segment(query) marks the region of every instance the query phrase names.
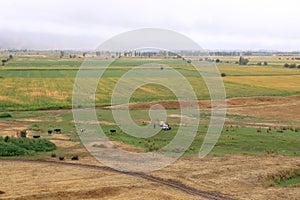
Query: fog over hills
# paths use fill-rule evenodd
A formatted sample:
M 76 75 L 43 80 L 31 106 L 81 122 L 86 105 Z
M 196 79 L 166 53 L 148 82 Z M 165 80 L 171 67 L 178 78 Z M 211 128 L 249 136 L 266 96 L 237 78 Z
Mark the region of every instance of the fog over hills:
M 117 34 L 139 28 L 159 28 L 172 30 L 184 34 L 195 41 L 205 49 L 238 50 L 266 50 L 295 51 L 300 50 L 300 26 L 297 25 L 299 17 L 297 9 L 300 5 L 299 1 L 294 0 L 278 1 L 265 0 L 241 1 L 233 0 L 223 1 L 219 0 L 205 1 L 192 0 L 140 1 L 136 0 L 120 1 L 116 0 L 106 1 L 89 0 L 85 1 L 69 1 L 47 0 L 43 1 L 29 0 L 20 1 L 12 0 L 1 2 L 0 25 L 0 48 L 5 49 L 15 48 L 20 49 L 24 48 L 31 49 L 93 49 L 106 40 Z

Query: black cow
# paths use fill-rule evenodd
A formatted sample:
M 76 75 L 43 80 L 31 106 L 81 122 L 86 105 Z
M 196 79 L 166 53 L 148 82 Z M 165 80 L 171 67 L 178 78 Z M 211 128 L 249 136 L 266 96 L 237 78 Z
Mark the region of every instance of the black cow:
M 40 135 L 33 135 L 33 138 L 40 138 Z
M 53 130 L 57 133 L 61 133 L 61 129 L 55 129 Z
M 116 130 L 112 129 L 110 131 L 111 134 L 116 134 Z
M 52 130 L 48 130 L 48 134 L 52 134 L 53 131 Z

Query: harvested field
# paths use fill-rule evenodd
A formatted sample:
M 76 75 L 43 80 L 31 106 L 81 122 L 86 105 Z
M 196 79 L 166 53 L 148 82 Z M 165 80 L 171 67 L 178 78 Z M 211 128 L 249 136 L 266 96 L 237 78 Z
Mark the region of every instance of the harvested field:
M 261 97 L 237 98 L 227 99 L 226 103 L 227 105 L 227 113 L 232 114 L 237 114 L 241 115 L 257 117 L 262 118 L 273 120 L 300 120 L 300 96 L 279 97 L 275 97 L 271 96 Z M 154 105 L 158 104 L 162 105 L 166 109 L 180 109 L 180 104 L 176 101 L 160 101 L 158 102 L 151 102 L 135 103 L 129 104 L 129 109 L 150 109 Z M 211 104 L 209 100 L 199 100 L 199 109 L 211 109 Z M 121 108 L 126 105 L 120 105 L 118 106 L 113 106 L 116 108 Z
M 165 179 L 173 180 L 200 189 L 208 191 L 216 191 L 221 193 L 238 199 L 242 199 L 246 200 L 251 199 L 263 200 L 276 199 L 291 199 L 295 200 L 300 198 L 300 192 L 299 188 L 282 188 L 276 187 L 268 188 L 265 181 L 265 178 L 268 174 L 276 172 L 282 169 L 286 169 L 300 166 L 300 158 L 280 156 L 260 156 L 238 155 L 227 155 L 222 157 L 207 157 L 203 159 L 193 158 L 182 158 L 175 163 L 162 170 L 151 173 L 152 175 L 161 177 Z
M 150 197 L 156 199 L 206 199 L 193 196 L 160 183 L 150 181 L 130 175 L 121 174 L 92 167 L 76 167 L 76 162 L 69 166 L 65 166 L 58 163 L 24 162 L 20 165 L 21 161 L 17 162 L 9 161 L 0 161 L 1 166 L 0 171 L 2 175 L 0 180 L 3 183 L 0 190 L 4 192 L 0 197 L 2 199 L 60 199 L 64 198 L 81 199 L 144 199 Z M 222 194 L 235 199 L 296 199 L 300 199 L 300 190 L 297 188 L 280 188 L 276 187 L 270 188 L 266 187 L 266 178 L 268 174 L 273 173 L 283 169 L 300 166 L 300 159 L 295 157 L 273 156 L 228 155 L 221 157 L 207 157 L 203 159 L 193 158 L 183 158 L 164 169 L 150 173 L 155 177 L 160 177 L 163 179 L 179 185 L 184 185 L 214 194 Z M 90 163 L 90 159 L 81 161 L 81 163 L 87 162 Z M 6 180 L 1 180 L 4 176 Z M 14 185 L 18 187 L 10 187 Z
M 154 199 L 205 199 L 200 197 L 196 197 L 175 189 L 169 187 L 162 184 L 142 179 L 134 176 L 100 170 L 96 168 L 86 168 L 45 163 L 31 163 L 23 162 L 20 168 L 20 162 L 10 162 L 2 161 L 0 170 L 2 175 L 0 179 L 5 185 L 0 186 L 4 193 L 0 197 L 2 199 L 64 199 L 68 198 L 75 199 L 117 199 L 146 199 L 150 197 Z M 19 187 L 10 187 L 13 185 L 17 185 Z M 10 173 L 11 169 L 15 173 Z M 5 176 L 6 180 L 1 180 Z
M 224 80 L 225 81 L 235 82 L 241 84 L 246 84 L 256 86 L 269 88 L 282 90 L 291 91 L 300 91 L 300 84 L 299 80 L 300 76 L 298 75 L 283 76 L 277 75 L 279 76 L 239 76 L 225 77 Z
M 229 99 L 227 102 L 228 107 L 227 109 L 227 113 L 232 114 L 236 114 L 261 118 L 273 120 L 294 121 L 300 121 L 300 96 L 291 96 L 289 97 L 267 97 L 245 98 Z

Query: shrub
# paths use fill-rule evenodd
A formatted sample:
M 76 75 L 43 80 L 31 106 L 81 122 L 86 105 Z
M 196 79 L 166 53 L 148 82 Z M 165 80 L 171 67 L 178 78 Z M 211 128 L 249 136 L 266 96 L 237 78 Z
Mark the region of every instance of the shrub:
M 257 132 L 261 132 L 261 128 L 259 128 L 258 127 Z
M 18 156 L 28 154 L 31 152 L 29 151 L 27 151 L 27 150 L 16 145 L 12 143 L 8 142 L 7 143 L 5 142 L 0 142 L 0 156 Z
M 285 63 L 284 66 L 285 68 L 289 68 L 289 64 L 287 63 Z
M 26 150 L 37 152 L 46 151 L 51 151 L 56 149 L 56 145 L 51 142 L 45 139 L 40 139 L 22 138 L 11 138 L 10 137 L 9 142 L 22 148 Z
M 292 68 L 296 68 L 296 64 L 290 64 L 290 66 L 288 67 Z
M 27 130 L 23 130 L 19 132 L 21 133 L 20 134 L 21 138 L 26 138 L 27 134 Z
M 56 157 L 56 155 L 57 154 L 53 153 L 52 152 L 51 157 Z
M 220 61 L 220 59 L 216 59 L 216 61 L 214 62 L 219 63 Z
M 59 156 L 59 160 L 64 160 L 64 156 Z
M 239 59 L 238 63 L 240 64 L 238 65 L 248 65 L 246 64 L 250 61 L 249 60 L 244 58 L 244 57 L 241 56 Z
M 4 138 L 4 142 L 8 142 L 10 138 L 9 136 L 5 136 Z
M 77 155 L 73 155 L 71 158 L 71 160 L 78 160 L 79 158 L 79 156 Z
M 13 116 L 9 113 L 1 113 L 0 116 L 0 118 L 11 118 Z
M 298 65 L 297 68 L 300 68 L 300 65 Z
M 268 65 L 268 64 L 265 60 L 264 63 L 265 66 Z
M 221 77 L 226 77 L 226 74 L 225 73 L 221 73 Z
M 260 66 L 262 65 L 262 62 L 258 62 L 257 65 Z

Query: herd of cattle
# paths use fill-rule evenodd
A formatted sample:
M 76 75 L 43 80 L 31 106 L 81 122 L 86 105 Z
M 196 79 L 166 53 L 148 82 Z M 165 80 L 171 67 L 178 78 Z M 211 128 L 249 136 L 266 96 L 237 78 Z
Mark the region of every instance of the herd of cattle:
M 162 129 L 163 130 L 171 130 L 171 126 L 170 128 L 169 124 L 162 122 L 160 122 L 160 126 Z M 61 133 L 61 129 L 59 128 L 58 128 L 51 130 L 49 128 L 48 133 L 49 135 L 53 133 L 53 132 L 57 133 Z M 110 129 L 110 134 L 115 134 L 118 132 L 114 129 Z M 40 138 L 40 135 L 34 135 L 33 138 Z M 85 132 L 85 129 L 80 129 L 81 134 L 82 133 Z M 154 123 L 154 128 L 156 127 Z
M 53 131 L 57 133 L 61 133 L 61 129 L 57 129 L 59 128 L 52 130 L 48 130 L 48 134 L 52 134 L 53 132 Z

